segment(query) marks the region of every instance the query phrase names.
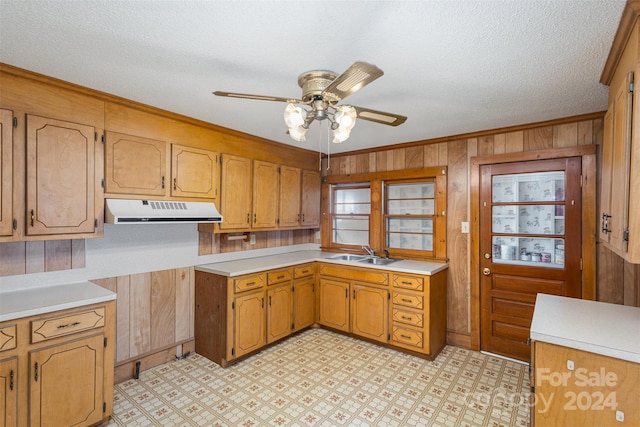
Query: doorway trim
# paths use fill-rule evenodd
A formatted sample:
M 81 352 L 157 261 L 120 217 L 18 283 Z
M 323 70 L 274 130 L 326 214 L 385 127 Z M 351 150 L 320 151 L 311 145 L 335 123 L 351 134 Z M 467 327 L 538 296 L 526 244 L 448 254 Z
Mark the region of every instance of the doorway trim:
M 484 165 L 582 156 L 582 272 L 581 276 L 582 288 L 582 299 L 596 300 L 596 220 L 597 216 L 596 195 L 597 180 L 596 167 L 596 144 L 582 146 L 523 152 L 508 153 L 496 155 L 478 156 L 471 158 L 470 181 L 470 206 L 471 228 L 470 263 L 470 343 L 472 350 L 480 350 L 480 252 L 480 228 L 479 213 L 480 183 L 480 167 Z

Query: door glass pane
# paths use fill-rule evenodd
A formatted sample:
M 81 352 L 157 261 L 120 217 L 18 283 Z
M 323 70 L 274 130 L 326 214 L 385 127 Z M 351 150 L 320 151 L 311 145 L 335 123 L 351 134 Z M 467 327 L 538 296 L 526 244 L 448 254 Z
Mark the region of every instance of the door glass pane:
M 492 206 L 492 232 L 496 233 L 517 234 L 548 234 L 563 235 L 565 227 L 564 220 L 564 206 L 558 205 L 523 205 L 511 204 L 509 205 L 502 205 Z
M 540 267 L 555 268 L 564 268 L 564 255 L 565 241 L 561 238 L 533 238 L 498 236 L 493 236 L 492 241 L 493 252 L 492 257 L 494 263 L 525 265 Z
M 546 172 L 502 175 L 492 176 L 492 202 L 497 203 L 524 202 L 559 201 L 564 201 L 565 185 L 565 171 L 554 171 L 552 172 Z

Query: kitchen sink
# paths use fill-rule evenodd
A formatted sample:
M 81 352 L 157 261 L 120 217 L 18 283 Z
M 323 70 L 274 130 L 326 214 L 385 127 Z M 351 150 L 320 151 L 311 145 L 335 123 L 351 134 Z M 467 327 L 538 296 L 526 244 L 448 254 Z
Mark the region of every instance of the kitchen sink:
M 374 257 L 367 257 L 367 258 L 359 260 L 358 262 L 362 263 L 366 263 L 374 265 L 385 265 L 398 261 L 397 259 L 386 258 Z
M 366 257 L 362 255 L 346 254 L 341 254 L 339 255 L 331 256 L 326 259 L 330 259 L 335 260 L 352 261 L 358 261 L 362 260 Z

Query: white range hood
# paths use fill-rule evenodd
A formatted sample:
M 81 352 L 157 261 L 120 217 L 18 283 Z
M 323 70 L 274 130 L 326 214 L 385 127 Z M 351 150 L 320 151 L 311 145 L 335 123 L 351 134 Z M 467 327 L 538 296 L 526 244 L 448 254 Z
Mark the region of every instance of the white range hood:
M 105 199 L 105 223 L 112 224 L 162 224 L 185 223 L 199 223 L 203 222 L 214 223 L 222 223 L 222 217 L 213 202 L 194 202 L 151 200 Z

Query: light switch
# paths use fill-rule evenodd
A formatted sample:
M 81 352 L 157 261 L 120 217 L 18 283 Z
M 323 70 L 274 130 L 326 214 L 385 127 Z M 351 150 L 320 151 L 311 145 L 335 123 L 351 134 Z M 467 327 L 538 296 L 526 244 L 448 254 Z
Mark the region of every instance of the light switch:
M 573 371 L 574 369 L 574 361 L 572 360 L 567 360 L 567 369 Z
M 461 233 L 469 234 L 469 222 L 461 222 Z
M 616 420 L 619 422 L 624 422 L 624 412 L 622 411 L 617 410 L 616 413 Z

